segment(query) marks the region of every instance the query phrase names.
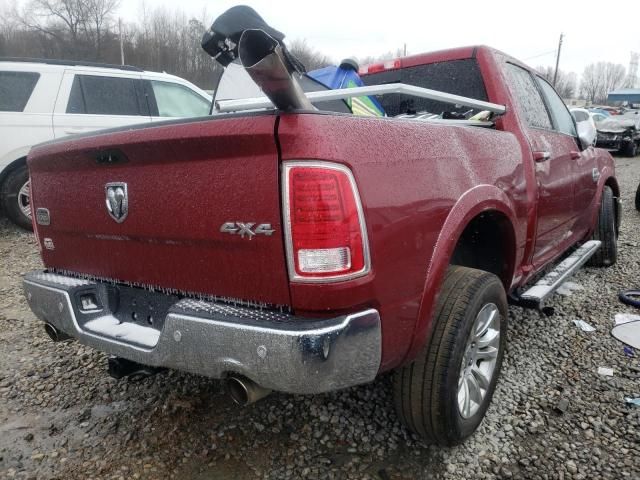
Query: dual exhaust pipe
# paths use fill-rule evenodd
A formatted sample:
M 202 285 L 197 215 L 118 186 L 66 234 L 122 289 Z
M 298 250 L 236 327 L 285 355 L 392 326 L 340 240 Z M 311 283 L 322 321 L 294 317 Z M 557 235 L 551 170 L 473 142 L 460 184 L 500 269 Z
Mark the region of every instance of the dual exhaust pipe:
M 246 406 L 256 402 L 270 394 L 271 390 L 260 386 L 251 380 L 236 375 L 228 377 L 226 382 L 227 390 L 229 395 L 235 403 L 241 406 Z
M 241 406 L 246 406 L 256 402 L 270 394 L 271 390 L 265 388 L 246 378 L 234 375 L 227 378 L 226 385 L 227 391 L 232 400 L 237 404 Z M 137 375 L 144 376 L 150 376 L 163 369 L 144 366 L 128 360 L 113 357 L 109 359 L 109 374 L 114 378 L 119 379 L 124 377 Z M 69 340 L 74 338 L 59 330 L 52 323 L 45 323 L 44 328 L 47 335 L 55 342 L 59 342 Z
M 50 323 L 45 323 L 44 328 L 47 335 L 55 342 L 59 342 L 69 340 L 73 338 L 65 333 L 58 330 L 55 326 Z

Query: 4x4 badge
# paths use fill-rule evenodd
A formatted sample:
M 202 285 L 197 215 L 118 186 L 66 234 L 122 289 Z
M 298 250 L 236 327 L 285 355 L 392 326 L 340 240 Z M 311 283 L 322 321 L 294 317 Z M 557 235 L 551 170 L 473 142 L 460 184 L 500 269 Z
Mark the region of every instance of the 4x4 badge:
M 127 184 L 123 182 L 114 182 L 105 184 L 106 203 L 106 207 L 109 214 L 116 222 L 121 223 L 125 220 L 128 214 L 128 195 Z
M 220 232 L 235 235 L 240 235 L 242 239 L 246 236 L 250 239 L 257 235 L 271 236 L 275 231 L 269 223 L 263 223 L 256 226 L 256 222 L 225 222 L 220 228 Z

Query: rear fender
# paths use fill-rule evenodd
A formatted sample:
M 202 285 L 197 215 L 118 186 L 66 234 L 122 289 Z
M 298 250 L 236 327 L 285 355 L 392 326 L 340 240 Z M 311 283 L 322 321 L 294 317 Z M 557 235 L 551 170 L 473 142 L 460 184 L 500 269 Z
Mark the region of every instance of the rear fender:
M 26 146 L 11 151 L 7 153 L 0 158 L 0 184 L 5 176 L 12 170 L 25 162 L 27 155 L 32 147 Z
M 437 240 L 430 260 L 417 319 L 410 347 L 405 358 L 404 363 L 412 361 L 424 347 L 430 335 L 434 323 L 432 321 L 438 296 L 448 267 L 459 239 L 469 222 L 484 211 L 496 211 L 505 215 L 513 226 L 517 223 L 511 202 L 503 191 L 493 185 L 480 185 L 468 191 L 462 196 L 450 211 L 441 230 Z M 514 263 L 516 269 L 521 259 L 517 258 Z M 515 254 L 521 256 L 520 252 Z

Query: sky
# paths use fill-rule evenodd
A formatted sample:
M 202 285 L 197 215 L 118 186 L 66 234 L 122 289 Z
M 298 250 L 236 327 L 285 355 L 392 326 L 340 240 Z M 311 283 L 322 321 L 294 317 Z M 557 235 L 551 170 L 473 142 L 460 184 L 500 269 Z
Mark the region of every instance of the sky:
M 579 76 L 587 64 L 599 61 L 609 61 L 623 64 L 627 69 L 631 51 L 640 52 L 640 0 L 631 0 L 620 3 L 589 0 L 537 0 L 526 2 L 515 0 L 456 0 L 442 1 L 416 0 L 392 1 L 324 0 L 313 2 L 301 0 L 245 0 L 246 4 L 258 11 L 269 24 L 286 34 L 288 39 L 306 39 L 309 45 L 337 61 L 350 56 L 360 57 L 375 56 L 406 47 L 409 54 L 468 45 L 484 44 L 500 49 L 534 67 L 553 65 L 560 34 L 564 33 L 560 64 L 562 70 L 576 72 Z M 207 27 L 217 15 L 239 2 L 220 0 L 144 0 L 148 7 L 164 6 L 170 11 L 180 8 L 189 16 L 208 18 Z M 119 15 L 127 22 L 134 22 L 139 16 L 143 0 L 122 0 Z
M 564 34 L 559 68 L 580 75 L 587 64 L 599 61 L 611 61 L 628 67 L 631 51 L 640 52 L 640 1 L 632 0 L 616 4 L 600 1 L 550 0 L 520 1 L 486 0 L 482 1 L 458 0 L 449 1 L 409 0 L 391 2 L 322 0 L 318 2 L 281 0 L 247 0 L 246 4 L 257 10 L 269 24 L 286 34 L 289 39 L 306 39 L 309 45 L 337 61 L 348 56 L 376 56 L 405 46 L 410 54 L 465 45 L 484 44 L 500 49 L 532 66 L 554 65 L 560 33 Z M 210 24 L 215 17 L 238 2 L 219 0 L 181 0 L 178 5 L 188 14 L 201 18 L 205 10 Z M 123 18 L 134 20 L 138 14 L 142 0 L 124 0 L 120 11 Z M 178 2 L 169 0 L 145 0 L 148 6 L 164 5 L 171 11 Z M 611 6 L 612 12 L 606 12 L 606 4 Z

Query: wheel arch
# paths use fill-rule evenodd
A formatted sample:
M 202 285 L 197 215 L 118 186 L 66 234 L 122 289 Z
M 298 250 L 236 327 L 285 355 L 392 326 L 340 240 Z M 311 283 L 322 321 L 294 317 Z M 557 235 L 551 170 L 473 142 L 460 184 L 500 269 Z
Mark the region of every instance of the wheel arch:
M 606 177 L 603 187 L 606 186 L 611 187 L 615 201 L 614 202 L 614 207 L 616 227 L 616 234 L 619 235 L 621 222 L 622 212 L 622 207 L 620 201 L 620 189 L 616 178 L 612 176 Z M 600 190 L 600 198 L 602 195 L 602 187 Z M 599 206 L 599 200 L 597 204 Z
M 503 191 L 492 185 L 480 185 L 466 192 L 451 209 L 442 227 L 431 256 L 423 289 L 422 297 L 411 342 L 403 363 L 413 360 L 424 346 L 430 335 L 433 325 L 432 321 L 436 303 L 448 268 L 460 247 L 474 238 L 467 235 L 478 225 L 478 222 L 483 222 L 484 231 L 504 235 L 501 239 L 501 245 L 506 247 L 506 262 L 494 262 L 494 266 L 501 265 L 497 273 L 508 293 L 511 286 L 518 262 L 518 241 L 516 229 L 516 217 L 510 200 Z M 489 227 L 495 226 L 496 232 Z
M 8 163 L 0 172 L 0 193 L 3 193 L 2 187 L 8 175 L 13 171 L 21 166 L 26 164 L 27 157 L 25 152 L 24 155 Z

